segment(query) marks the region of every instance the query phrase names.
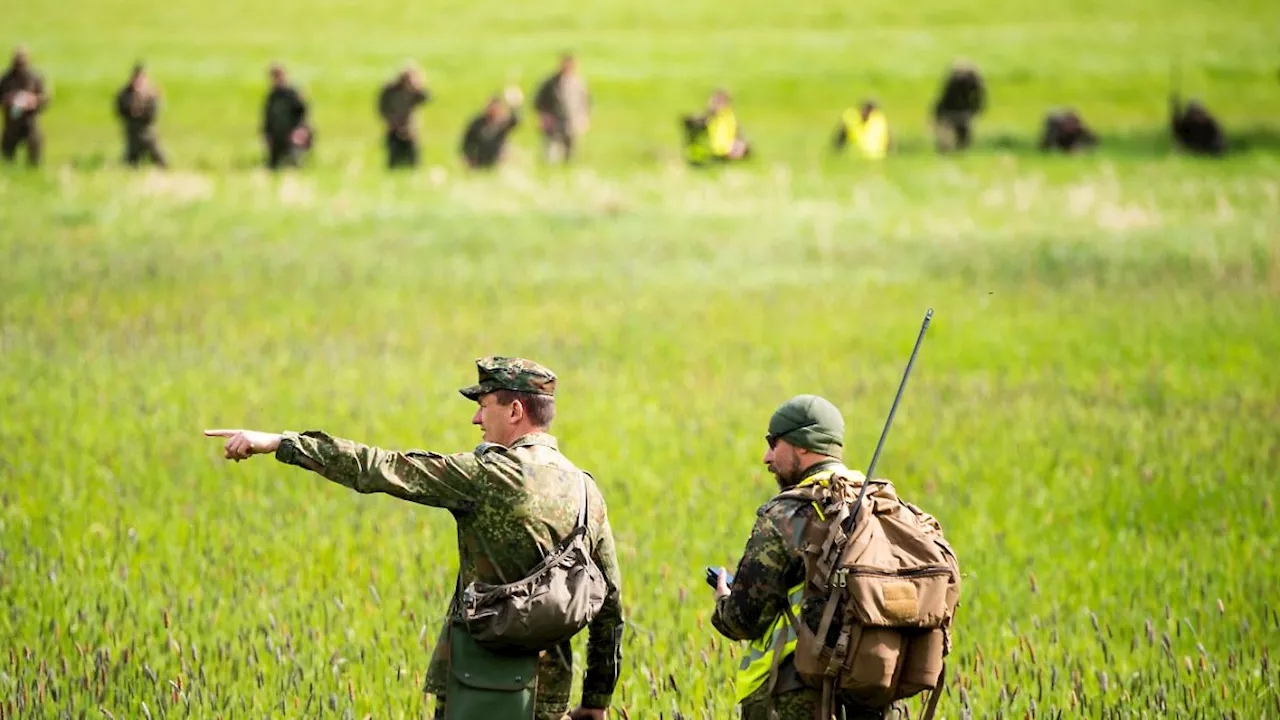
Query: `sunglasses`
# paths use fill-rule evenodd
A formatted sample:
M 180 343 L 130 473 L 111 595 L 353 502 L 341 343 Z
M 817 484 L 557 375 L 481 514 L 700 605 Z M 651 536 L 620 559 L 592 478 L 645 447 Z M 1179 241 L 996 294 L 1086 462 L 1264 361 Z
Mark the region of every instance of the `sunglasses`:
M 765 436 L 766 441 L 771 450 L 775 449 L 778 441 L 788 435 L 802 429 L 816 425 L 816 422 L 811 422 L 806 424 L 799 426 L 778 434 L 769 434 Z

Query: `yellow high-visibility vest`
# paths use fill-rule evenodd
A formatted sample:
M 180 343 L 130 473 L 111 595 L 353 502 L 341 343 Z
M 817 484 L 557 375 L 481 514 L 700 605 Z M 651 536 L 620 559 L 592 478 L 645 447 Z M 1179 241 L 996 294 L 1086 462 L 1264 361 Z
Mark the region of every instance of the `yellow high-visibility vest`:
M 864 122 L 859 109 L 848 109 L 842 114 L 848 142 L 857 148 L 862 155 L 869 159 L 883 159 L 887 153 L 889 138 L 887 118 L 881 110 L 873 109 Z
M 718 157 L 727 157 L 731 152 L 738 135 L 736 117 L 732 109 L 725 107 L 717 111 L 707 119 L 707 129 L 710 147 L 712 154 Z
M 782 640 L 780 662 L 794 653 L 798 641 L 796 633 L 785 613 L 781 613 L 770 626 L 762 637 L 748 644 L 748 655 L 741 661 L 735 680 L 736 697 L 739 703 L 762 686 L 768 679 L 773 660 L 773 648 L 779 632 L 785 633 Z M 866 479 L 862 473 L 840 466 L 820 471 L 796 485 L 797 489 L 809 485 L 827 486 L 837 473 L 851 481 L 860 482 Z M 797 618 L 801 618 L 805 582 L 801 582 L 789 591 L 788 598 L 793 613 Z M 812 506 L 821 515 L 821 510 L 816 503 Z
M 795 652 L 797 636 L 785 613 L 781 613 L 770 626 L 763 636 L 748 644 L 748 654 L 741 662 L 735 678 L 736 702 L 741 702 L 766 683 L 769 677 L 774 655 L 774 645 L 779 633 L 784 633 L 780 650 L 781 655 L 779 662 Z M 788 593 L 788 600 L 791 604 L 793 614 L 800 617 L 804 583 L 800 583 Z

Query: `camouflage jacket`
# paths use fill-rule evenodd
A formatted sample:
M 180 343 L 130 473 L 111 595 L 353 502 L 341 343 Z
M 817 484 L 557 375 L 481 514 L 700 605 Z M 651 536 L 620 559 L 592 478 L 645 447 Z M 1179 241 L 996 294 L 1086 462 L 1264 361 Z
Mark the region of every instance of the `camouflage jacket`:
M 555 437 L 539 432 L 517 439 L 510 447 L 484 443 L 471 452 L 446 455 L 418 450 L 390 451 L 311 431 L 285 434 L 275 456 L 279 461 L 305 468 L 361 493 L 380 492 L 417 503 L 448 509 L 456 519 L 459 560 L 458 589 L 474 581 L 505 583 L 521 579 L 575 527 L 580 499 L 580 470 L 559 452 Z M 623 618 L 620 596 L 620 575 L 604 499 L 594 481 L 587 476 L 589 506 L 588 537 L 593 556 L 609 587 L 603 607 L 590 625 L 582 703 L 590 707 L 608 707 L 619 675 Z M 428 676 L 439 678 L 447 671 L 447 654 L 436 652 Z
M 803 582 L 805 575 L 803 556 L 803 530 L 813 510 L 811 504 L 799 497 L 778 495 L 759 508 L 754 526 L 734 576 L 729 595 L 718 599 L 712 618 L 713 625 L 722 635 L 733 640 L 755 640 L 760 638 L 784 611 L 789 590 Z M 775 694 L 803 688 L 789 655 L 781 664 Z M 806 601 L 802 614 L 806 623 L 816 628 L 821 609 L 820 598 L 816 604 Z M 826 470 L 842 467 L 839 462 L 832 460 L 819 463 L 809 468 L 799 482 Z

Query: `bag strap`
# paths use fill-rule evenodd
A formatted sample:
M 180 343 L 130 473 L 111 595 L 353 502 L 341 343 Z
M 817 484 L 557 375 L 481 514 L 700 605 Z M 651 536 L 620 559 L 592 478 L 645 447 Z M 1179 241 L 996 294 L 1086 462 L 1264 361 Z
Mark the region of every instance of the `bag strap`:
M 944 663 L 941 669 L 937 686 L 931 692 L 930 699 L 923 712 L 921 720 L 933 720 L 945 684 L 946 676 L 946 664 Z
M 586 481 L 588 474 L 584 471 L 580 471 L 579 477 L 581 489 L 580 499 L 580 505 L 575 528 L 586 528 L 589 502 L 588 488 Z
M 766 706 L 770 719 L 776 717 L 774 698 L 774 691 L 776 687 L 786 639 L 784 628 L 779 628 L 774 640 L 772 650 L 772 656 L 766 688 Z M 790 609 L 788 605 L 786 610 L 790 615 Z

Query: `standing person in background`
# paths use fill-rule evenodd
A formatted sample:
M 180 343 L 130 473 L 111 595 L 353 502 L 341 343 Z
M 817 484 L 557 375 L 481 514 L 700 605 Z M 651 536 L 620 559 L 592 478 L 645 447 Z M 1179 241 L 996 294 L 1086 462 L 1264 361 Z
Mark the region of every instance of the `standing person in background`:
M 589 128 L 590 97 L 585 80 L 578 71 L 576 60 L 572 54 L 566 52 L 562 57 L 559 69 L 545 80 L 539 87 L 534 97 L 534 108 L 539 117 L 540 129 L 543 135 L 546 162 L 554 162 L 557 158 L 567 163 L 571 160 L 577 141 Z
M 3 130 L 0 134 L 0 154 L 6 162 L 13 162 L 18 146 L 25 143 L 28 163 L 32 168 L 39 165 L 43 147 L 43 137 L 38 124 L 39 115 L 47 105 L 49 98 L 43 79 L 31 66 L 28 53 L 24 47 L 15 49 L 10 67 L 0 79 L 0 105 L 4 113 Z
M 416 108 L 430 100 L 430 92 L 426 89 L 421 72 L 412 67 L 405 67 L 393 80 L 383 86 L 378 99 L 378 111 L 386 126 L 385 140 L 389 169 L 416 167 L 419 161 L 419 151 L 416 128 L 413 121 Z
M 125 139 L 124 162 L 133 168 L 146 160 L 162 168 L 166 167 L 166 161 L 159 146 L 155 128 L 159 107 L 159 93 L 147 74 L 143 64 L 135 65 L 129 80 L 116 96 L 115 109 L 124 131 Z
M 273 170 L 283 167 L 298 167 L 306 151 L 312 147 L 313 133 L 307 122 L 308 104 L 288 79 L 284 67 L 274 63 L 270 68 L 271 87 L 264 103 L 261 131 L 267 148 L 267 167 Z

